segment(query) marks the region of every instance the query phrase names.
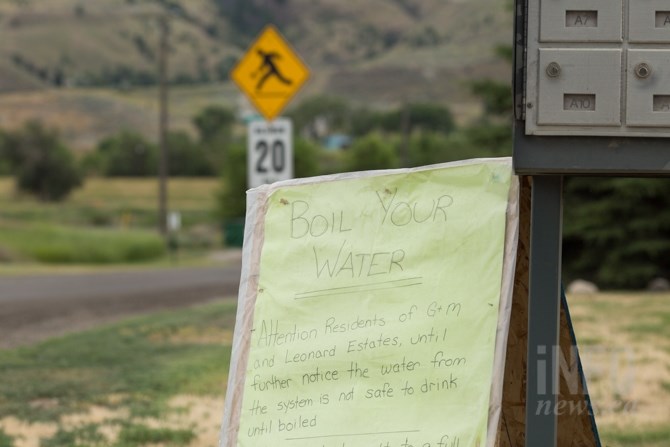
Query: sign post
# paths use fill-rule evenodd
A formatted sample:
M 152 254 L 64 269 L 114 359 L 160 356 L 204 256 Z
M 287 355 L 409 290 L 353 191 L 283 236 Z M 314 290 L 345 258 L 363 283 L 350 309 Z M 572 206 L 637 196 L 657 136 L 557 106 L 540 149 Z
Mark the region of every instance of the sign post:
M 292 125 L 288 119 L 275 120 L 309 78 L 309 69 L 274 26 L 268 25 L 261 33 L 232 71 L 231 78 L 238 86 L 267 121 L 250 123 L 248 130 L 248 184 L 250 188 L 280 180 L 286 180 L 293 177 Z
M 248 172 L 248 187 L 252 188 L 282 180 L 288 180 L 293 178 L 293 132 L 291 119 L 280 118 L 273 121 L 258 121 L 250 123 L 248 127 L 248 154 L 247 158 Z

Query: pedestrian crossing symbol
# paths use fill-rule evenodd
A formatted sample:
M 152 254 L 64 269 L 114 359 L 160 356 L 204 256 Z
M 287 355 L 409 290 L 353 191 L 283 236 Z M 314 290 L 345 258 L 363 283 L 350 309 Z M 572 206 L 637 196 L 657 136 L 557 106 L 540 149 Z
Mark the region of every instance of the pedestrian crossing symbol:
M 274 26 L 268 25 L 263 31 L 231 72 L 231 78 L 246 95 L 257 109 L 267 120 L 271 120 L 278 116 L 284 108 L 307 80 L 309 76 L 309 70 L 297 54 Z

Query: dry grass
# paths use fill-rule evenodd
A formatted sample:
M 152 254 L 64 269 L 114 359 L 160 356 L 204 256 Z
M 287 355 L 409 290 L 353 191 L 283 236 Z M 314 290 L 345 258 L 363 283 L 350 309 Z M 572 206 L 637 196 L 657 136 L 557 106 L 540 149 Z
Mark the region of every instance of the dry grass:
M 69 202 L 74 206 L 95 205 L 103 206 L 112 200 L 116 206 L 144 208 L 151 209 L 157 206 L 158 182 L 154 179 L 111 179 L 93 178 L 87 180 L 84 188 L 74 192 Z M 196 178 L 176 178 L 169 181 L 169 198 L 172 209 L 181 210 L 203 210 L 210 209 L 213 205 L 214 194 L 219 186 L 218 180 L 209 178 L 202 179 Z
M 11 110 L 12 114 L 4 114 L 0 119 L 0 127 L 11 129 L 19 128 L 26 120 L 37 119 L 49 126 L 57 129 L 68 144 L 78 151 L 92 150 L 101 139 L 123 130 L 134 130 L 155 141 L 158 135 L 158 96 L 156 88 L 140 88 L 127 91 L 108 89 L 81 89 L 47 90 L 6 94 L 0 97 L 0 109 Z M 212 84 L 200 86 L 172 87 L 170 98 L 170 122 L 172 130 L 183 130 L 194 132 L 191 122 L 194 116 L 208 105 L 223 104 L 233 108 L 237 93 L 231 84 Z
M 106 213 L 112 213 L 115 221 L 126 219 L 128 224 L 132 224 L 132 214 L 156 213 L 158 205 L 158 183 L 156 179 L 146 178 L 141 179 L 131 178 L 88 178 L 83 187 L 74 191 L 72 195 L 63 203 L 49 204 L 40 202 L 28 196 L 17 195 L 12 178 L 0 178 L 0 217 L 7 219 L 31 221 L 36 219 L 53 223 L 76 223 L 77 218 L 94 217 L 88 215 L 98 213 L 102 219 Z M 169 180 L 169 200 L 171 210 L 208 214 L 215 206 L 215 195 L 220 183 L 216 179 L 178 178 Z
M 670 420 L 670 390 L 667 385 L 670 381 L 670 294 L 623 293 L 579 295 L 568 298 L 579 342 L 589 388 L 597 414 L 597 422 L 603 438 L 608 446 L 658 446 L 670 444 L 670 432 L 667 427 Z

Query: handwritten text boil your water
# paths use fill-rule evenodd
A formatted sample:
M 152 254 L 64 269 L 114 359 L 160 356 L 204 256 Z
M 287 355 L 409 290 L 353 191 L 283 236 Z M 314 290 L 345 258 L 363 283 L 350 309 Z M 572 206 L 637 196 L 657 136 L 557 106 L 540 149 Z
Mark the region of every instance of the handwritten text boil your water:
M 350 250 L 344 251 L 348 241 L 344 240 L 335 256 L 329 256 L 321 253 L 317 246 L 313 247 L 316 277 L 343 278 L 348 277 L 353 278 L 370 277 L 389 274 L 395 271 L 402 271 L 407 251 L 403 249 L 381 252 L 358 252 Z M 453 198 L 449 195 L 443 195 L 430 199 L 424 199 L 420 201 L 404 201 L 398 197 L 398 189 L 392 190 L 386 189 L 382 192 L 376 192 L 377 204 L 382 210 L 379 225 L 390 225 L 396 227 L 403 227 L 413 224 L 420 224 L 440 222 L 446 222 L 448 217 L 447 210 L 453 203 Z M 307 201 L 296 201 L 291 204 L 290 236 L 294 239 L 309 238 L 319 238 L 329 234 L 339 233 L 344 235 L 354 230 L 355 221 L 347 216 L 345 211 L 333 212 L 326 215 L 311 212 L 310 205 Z
M 436 297 L 419 300 L 410 299 L 397 307 L 390 307 L 380 301 L 378 306 L 358 308 L 349 301 L 351 312 L 335 316 L 325 313 L 300 323 L 279 317 L 267 317 L 255 322 L 251 344 L 252 350 L 245 387 L 254 396 L 242 410 L 248 422 L 238 436 L 251 441 L 249 445 L 270 446 L 280 440 L 286 445 L 326 447 L 345 447 L 362 444 L 373 447 L 462 447 L 462 433 L 437 430 L 424 432 L 418 427 L 371 428 L 365 431 L 346 432 L 349 427 L 333 427 L 331 412 L 353 411 L 358 402 L 375 403 L 381 408 L 392 405 L 404 412 L 415 399 L 430 395 L 437 399 L 447 399 L 467 387 L 470 353 L 452 349 L 449 342 L 454 325 L 467 324 L 468 312 L 459 298 Z M 398 228 L 415 226 L 424 231 L 423 227 L 446 225 L 454 199 L 449 195 L 437 195 L 416 201 L 406 200 L 398 189 L 384 189 L 371 195 L 370 208 L 354 217 L 345 211 L 319 213 L 306 200 L 280 201 L 290 209 L 290 239 L 313 241 L 314 269 L 307 278 L 307 283 L 313 284 L 328 280 L 342 279 L 346 285 L 327 291 L 297 292 L 291 300 L 299 308 L 302 299 L 316 299 L 345 293 L 354 294 L 371 290 L 368 285 L 391 284 L 388 288 L 421 284 L 420 277 L 397 279 L 409 270 L 407 251 L 403 248 L 374 252 L 358 251 L 348 248 L 357 231 L 375 231 L 376 226 Z M 389 242 L 402 245 L 402 235 Z

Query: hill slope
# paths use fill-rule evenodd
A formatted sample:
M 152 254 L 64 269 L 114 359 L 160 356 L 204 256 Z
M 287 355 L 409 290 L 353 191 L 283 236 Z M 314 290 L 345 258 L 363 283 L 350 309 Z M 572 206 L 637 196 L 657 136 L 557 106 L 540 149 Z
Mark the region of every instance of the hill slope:
M 510 40 L 510 16 L 497 0 L 376 0 L 354 1 L 329 0 L 105 0 L 4 0 L 0 5 L 0 26 L 4 32 L 0 44 L 0 90 L 11 91 L 34 88 L 38 86 L 93 86 L 116 84 L 151 84 L 155 82 L 156 50 L 159 34 L 158 17 L 171 16 L 171 77 L 176 82 L 205 82 L 224 79 L 231 66 L 266 22 L 275 22 L 312 68 L 324 89 L 348 92 L 352 83 L 366 83 L 364 78 L 380 79 L 382 83 L 398 78 L 405 84 L 412 78 L 440 83 L 439 79 L 447 73 L 461 78 L 496 73 L 497 63 L 490 50 L 496 45 Z
M 226 83 L 229 70 L 266 23 L 275 23 L 311 68 L 312 78 L 303 95 L 326 93 L 340 95 L 361 103 L 385 106 L 408 100 L 428 100 L 448 103 L 472 101 L 464 82 L 477 78 L 491 77 L 501 80 L 510 79 L 510 69 L 492 53 L 495 45 L 511 43 L 511 16 L 499 0 L 165 0 L 0 0 L 0 93 L 12 93 L 11 98 L 0 99 L 2 106 L 21 105 L 21 110 L 41 108 L 39 98 L 47 103 L 45 110 L 68 112 L 71 103 L 89 114 L 88 120 L 96 121 L 95 103 L 101 103 L 99 95 L 87 100 L 89 88 L 115 89 L 122 98 L 129 89 L 155 85 L 160 17 L 170 16 L 170 76 L 173 83 L 196 84 Z M 107 127 L 116 128 L 127 122 L 141 126 L 156 119 L 152 116 L 139 120 L 137 104 L 116 99 L 114 107 L 117 114 L 102 113 L 106 120 L 117 116 L 112 123 L 96 123 L 90 141 Z M 0 125 L 11 125 L 32 114 L 26 111 L 13 116 L 0 116 Z M 26 106 L 17 92 L 31 92 Z M 58 91 L 39 95 L 33 92 L 53 89 Z M 78 123 L 66 133 L 77 132 Z

